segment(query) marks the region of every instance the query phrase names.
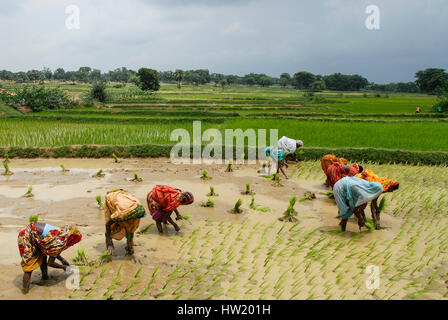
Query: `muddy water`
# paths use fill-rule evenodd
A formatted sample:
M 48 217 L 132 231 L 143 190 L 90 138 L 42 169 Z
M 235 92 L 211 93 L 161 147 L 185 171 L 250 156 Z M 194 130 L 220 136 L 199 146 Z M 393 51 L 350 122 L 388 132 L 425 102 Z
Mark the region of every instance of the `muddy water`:
M 291 179 L 282 181 L 282 187 L 276 186 L 271 181 L 256 174 L 257 165 L 235 165 L 232 173 L 225 173 L 225 165 L 174 165 L 167 159 L 122 160 L 118 164 L 109 159 L 46 159 L 24 160 L 11 160 L 10 167 L 14 174 L 8 177 L 0 176 L 0 262 L 3 271 L 0 276 L 0 299 L 65 299 L 71 292 L 66 286 L 67 273 L 49 268 L 50 281 L 39 281 L 40 270 L 33 272 L 32 285 L 29 295 L 23 296 L 21 292 L 21 279 L 23 274 L 20 267 L 20 258 L 17 247 L 17 233 L 27 225 L 29 215 L 39 215 L 39 221 L 58 226 L 69 224 L 77 226 L 83 235 L 83 240 L 73 248 L 68 249 L 63 255 L 68 260 L 75 256 L 77 248 L 85 248 L 90 259 L 96 259 L 105 251 L 104 236 L 104 213 L 97 207 L 95 196 L 104 196 L 108 190 L 123 188 L 141 200 L 146 207 L 146 195 L 155 184 L 171 185 L 191 192 L 196 196 L 194 205 L 179 208 L 180 214 L 191 216 L 190 221 L 180 221 L 181 231 L 178 235 L 170 226 L 168 235 L 159 236 L 153 226 L 145 235 L 136 234 L 134 258 L 125 257 L 125 241 L 115 242 L 116 252 L 110 270 L 114 270 L 114 265 L 122 265 L 122 274 L 134 273 L 140 265 L 149 270 L 161 265 L 170 270 L 180 262 L 177 240 L 187 237 L 194 229 L 208 221 L 227 221 L 252 225 L 258 223 L 267 225 L 276 223 L 288 205 L 291 195 L 301 199 L 306 191 L 314 192 L 318 198 L 313 201 L 297 202 L 296 207 L 301 225 L 310 228 L 320 227 L 322 231 L 338 229 L 337 210 L 333 201 L 324 196 L 325 189 L 321 181 Z M 385 228 L 381 233 L 381 239 L 392 239 L 399 229 L 400 222 L 390 216 L 383 216 L 382 223 Z M 271 212 L 257 212 L 248 208 L 252 196 L 242 194 L 247 183 L 251 184 L 256 204 L 269 207 Z M 213 185 L 218 196 L 211 198 L 215 203 L 215 208 L 204 208 L 199 205 L 208 199 L 209 187 Z M 239 215 L 229 214 L 230 210 L 239 198 L 243 200 L 243 213 Z M 355 220 L 349 222 L 345 236 L 349 238 L 359 231 Z M 358 241 L 367 243 L 378 237 L 378 233 L 368 233 Z M 34 198 L 23 197 L 29 186 L 33 186 Z M 211 180 L 202 181 L 200 177 L 203 169 L 207 170 Z M 130 182 L 135 172 L 144 180 L 140 183 Z M 154 223 L 148 215 L 141 222 L 141 227 Z M 103 169 L 106 177 L 100 178 L 92 177 L 99 169 Z M 63 173 L 60 167 L 61 163 L 71 171 Z

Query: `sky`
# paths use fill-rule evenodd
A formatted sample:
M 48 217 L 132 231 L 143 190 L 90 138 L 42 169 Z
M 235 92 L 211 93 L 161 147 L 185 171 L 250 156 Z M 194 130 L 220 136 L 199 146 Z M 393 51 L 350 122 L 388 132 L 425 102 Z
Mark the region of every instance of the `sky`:
M 158 70 L 193 69 L 206 69 L 218 73 L 242 75 L 252 72 L 278 76 L 284 72 L 293 74 L 302 70 L 324 75 L 340 72 L 346 74 L 359 74 L 376 83 L 414 81 L 414 72 L 431 67 L 448 69 L 448 7 L 445 0 L 248 0 L 0 0 L 0 68 L 16 72 L 47 67 L 53 70 L 61 66 L 66 70 L 76 70 L 83 65 L 107 71 L 123 66 L 135 70 L 146 67 Z M 371 30 L 365 26 L 370 14 L 365 11 L 370 4 L 379 8 L 379 29 Z M 79 9 L 79 28 L 73 28 L 74 11 L 65 12 L 70 5 Z

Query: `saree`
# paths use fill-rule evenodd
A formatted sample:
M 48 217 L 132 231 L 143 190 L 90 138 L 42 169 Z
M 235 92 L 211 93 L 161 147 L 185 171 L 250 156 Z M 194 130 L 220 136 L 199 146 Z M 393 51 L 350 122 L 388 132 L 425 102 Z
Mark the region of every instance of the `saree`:
M 18 242 L 19 252 L 22 258 L 21 265 L 24 272 L 30 272 L 38 268 L 43 262 L 44 255 L 51 256 L 59 255 L 63 251 L 82 240 L 82 234 L 75 228 L 68 226 L 54 230 L 52 230 L 44 237 L 36 231 L 35 223 L 31 223 L 18 234 Z
M 144 217 L 146 213 L 144 208 L 136 198 L 128 194 L 123 190 L 117 190 L 111 191 L 106 195 L 105 206 L 105 219 L 107 224 L 110 220 L 113 221 L 111 228 L 111 235 L 113 239 L 120 240 L 124 238 L 127 233 L 134 233 L 139 226 L 140 222 L 140 219 Z
M 293 139 L 283 136 L 278 142 L 278 147 L 284 151 L 290 153 L 295 153 L 297 148 L 297 141 Z
M 328 182 L 331 187 L 335 187 L 333 186 L 342 178 L 347 176 L 352 177 L 359 173 L 359 166 L 356 164 L 350 167 L 348 173 L 347 172 L 342 164 L 338 163 L 335 163 L 329 167 L 327 172 Z
M 149 210 L 152 216 L 155 221 L 162 219 L 162 222 L 166 222 L 166 220 L 171 212 L 181 205 L 182 194 L 182 190 L 176 188 L 160 185 L 156 185 L 147 196 L 147 202 Z
M 376 175 L 372 170 L 368 169 L 367 169 L 363 171 L 363 172 L 356 175 L 357 178 L 363 179 L 370 182 L 376 182 L 380 183 L 383 187 L 384 189 L 384 193 L 388 192 L 392 192 L 397 189 L 399 188 L 399 182 L 395 180 L 389 179 Z
M 344 177 L 335 184 L 334 189 L 334 196 L 338 209 L 338 215 L 343 219 L 348 219 L 354 214 L 353 210 L 358 207 L 366 205 L 370 201 L 377 199 L 382 194 L 384 190 L 381 184 L 376 182 L 371 182 L 355 177 Z
M 321 160 L 321 165 L 323 172 L 324 170 L 325 175 L 327 175 L 328 168 L 335 163 L 339 163 L 345 165 L 347 165 L 348 162 L 347 159 L 343 158 L 339 158 L 332 154 L 326 154 L 328 155 L 324 155 Z

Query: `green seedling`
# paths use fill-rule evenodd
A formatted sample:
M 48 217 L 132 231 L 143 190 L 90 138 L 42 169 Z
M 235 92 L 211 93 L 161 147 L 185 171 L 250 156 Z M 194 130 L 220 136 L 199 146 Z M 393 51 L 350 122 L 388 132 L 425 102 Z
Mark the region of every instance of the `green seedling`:
M 249 183 L 247 183 L 246 186 L 246 188 L 244 192 L 241 193 L 244 195 L 253 195 L 256 193 L 252 191 Z
M 134 178 L 129 181 L 138 182 L 142 182 L 143 180 L 143 179 L 139 177 L 137 173 L 134 173 Z
M 251 202 L 249 205 L 249 208 L 253 210 L 256 210 L 262 212 L 269 212 L 271 209 L 268 207 L 263 206 L 259 206 L 255 204 L 255 199 L 252 195 Z
M 218 196 L 217 192 L 216 194 L 213 186 L 210 186 L 210 192 L 206 195 L 210 197 L 214 196 Z
M 290 203 L 287 209 L 284 213 L 284 216 L 278 219 L 281 221 L 293 222 L 297 222 L 298 220 L 295 216 L 298 214 L 294 208 L 295 202 L 296 204 L 297 198 L 294 196 L 290 198 Z
M 138 231 L 138 234 L 143 234 L 147 233 L 150 228 L 154 225 L 154 223 L 150 223 L 152 224 L 149 224 L 146 226 L 142 228 Z
M 209 198 L 208 200 L 200 204 L 201 207 L 209 207 L 211 208 L 215 206 L 213 205 L 215 205 L 213 201 Z
M 276 172 L 273 176 L 274 186 L 281 186 L 280 179 L 280 175 L 277 173 Z
M 100 178 L 105 176 L 105 174 L 104 174 L 102 169 L 101 169 L 94 175 L 92 176 L 95 177 Z
M 367 227 L 369 231 L 371 231 L 375 230 L 375 225 L 372 219 L 368 218 L 366 218 L 365 226 Z
M 109 255 L 108 251 L 105 251 L 98 259 L 98 263 L 100 264 L 108 262 L 111 262 L 112 261 L 112 257 L 113 256 Z
M 27 191 L 24 195 L 24 197 L 29 198 L 34 197 L 34 194 L 32 193 L 33 187 L 31 186 L 29 186 Z
M 114 162 L 117 163 L 119 162 L 119 160 L 117 156 L 116 156 L 114 152 L 112 155 L 114 159 Z
M 203 180 L 208 180 L 212 179 L 209 175 L 208 177 L 208 172 L 207 170 L 203 170 L 202 172 L 202 176 L 200 178 Z
M 226 168 L 225 172 L 232 172 L 233 170 L 232 166 L 233 168 L 232 162 L 229 162 Z
M 310 192 L 307 192 L 305 193 L 303 198 L 299 199 L 299 202 L 304 202 L 304 201 L 316 199 L 316 198 L 315 194 Z
M 63 173 L 70 171 L 71 170 L 65 169 L 67 168 L 63 165 L 65 164 L 61 164 L 60 166 L 62 170 Z
M 244 211 L 240 208 L 242 204 L 242 200 L 240 199 L 239 198 L 235 204 L 234 208 L 229 212 L 231 213 L 236 214 L 240 214 Z
M 7 159 L 6 158 L 3 162 L 4 170 L 5 170 L 3 174 L 3 175 L 8 176 L 14 174 L 10 171 L 9 164 L 9 160 Z
M 32 223 L 34 222 L 35 223 L 39 222 L 38 221 L 38 215 L 31 215 L 29 218 L 29 222 Z
M 88 257 L 84 249 L 82 248 L 77 250 L 77 255 L 71 260 L 73 261 L 75 265 L 82 266 L 88 266 L 89 264 Z
M 383 212 L 387 205 L 386 202 L 386 198 L 384 197 L 382 197 L 378 206 L 377 213 L 379 215 Z
M 99 195 L 97 196 L 96 197 L 97 205 L 99 209 L 104 209 L 104 205 L 102 201 L 102 199 L 100 195 Z
M 328 191 L 325 193 L 328 198 L 330 199 L 334 199 L 334 195 L 333 191 Z

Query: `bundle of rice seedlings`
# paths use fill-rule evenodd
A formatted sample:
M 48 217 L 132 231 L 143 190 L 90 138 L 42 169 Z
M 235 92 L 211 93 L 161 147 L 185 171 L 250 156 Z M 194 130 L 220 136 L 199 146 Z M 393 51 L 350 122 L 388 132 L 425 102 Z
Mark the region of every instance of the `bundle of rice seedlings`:
M 277 173 L 276 172 L 273 176 L 274 186 L 281 186 L 280 179 L 280 175 Z
M 105 174 L 104 174 L 102 169 L 101 169 L 94 175 L 92 176 L 94 177 L 98 177 L 100 178 L 105 176 Z
M 100 195 L 96 196 L 96 199 L 98 208 L 103 209 L 104 209 L 104 205 L 102 201 L 102 199 Z
M 233 167 L 232 162 L 229 162 L 226 168 L 225 172 L 232 172 L 233 170 L 232 165 Z
M 119 160 L 117 156 L 116 156 L 114 152 L 112 155 L 114 159 L 114 162 L 117 163 L 119 162 Z
M 200 204 L 201 207 L 214 207 L 214 202 L 209 198 L 208 200 Z
M 101 264 L 106 262 L 110 262 L 112 261 L 112 257 L 113 256 L 109 255 L 108 251 L 105 251 L 98 259 L 99 264 Z
M 34 223 L 38 222 L 38 215 L 33 215 L 29 216 L 29 222 L 31 223 L 35 222 Z
M 208 176 L 208 172 L 207 170 L 203 170 L 202 172 L 202 176 L 200 178 L 203 180 L 208 180 L 212 178 Z
M 281 221 L 293 222 L 297 222 L 299 220 L 295 217 L 298 213 L 295 211 L 294 206 L 296 202 L 297 200 L 298 199 L 294 196 L 290 198 L 290 202 L 288 207 L 286 211 L 284 212 L 284 216 L 278 219 Z
M 31 186 L 29 186 L 27 191 L 24 195 L 24 197 L 29 198 L 34 197 L 34 194 L 32 193 L 33 187 Z
M 3 161 L 4 171 L 3 175 L 8 176 L 14 174 L 10 171 L 9 164 L 9 159 L 7 158 Z
M 67 170 L 64 164 L 61 164 L 60 166 L 62 170 L 63 173 L 70 171 L 68 168 Z
M 134 173 L 134 178 L 129 181 L 138 182 L 142 182 L 143 180 L 143 179 L 139 177 L 137 173 Z
M 235 204 L 234 208 L 229 212 L 231 213 L 236 214 L 240 214 L 244 211 L 240 208 L 242 204 L 242 200 L 240 199 L 239 198 Z
M 305 192 L 304 197 L 298 200 L 301 202 L 308 200 L 312 200 L 317 198 L 316 197 L 314 193 L 309 192 Z
M 89 263 L 87 255 L 84 249 L 82 248 L 77 250 L 77 255 L 71 260 L 75 263 L 74 264 L 79 266 L 80 265 L 85 266 L 89 265 Z
M 249 205 L 249 208 L 253 210 L 256 210 L 262 212 L 269 212 L 271 208 L 263 206 L 259 206 L 255 204 L 255 199 L 252 195 L 251 202 Z
M 218 196 L 217 192 L 216 194 L 213 186 L 210 186 L 210 192 L 206 195 L 210 197 L 214 196 Z
M 334 192 L 332 191 L 328 191 L 325 193 L 326 195 L 329 199 L 334 199 Z

